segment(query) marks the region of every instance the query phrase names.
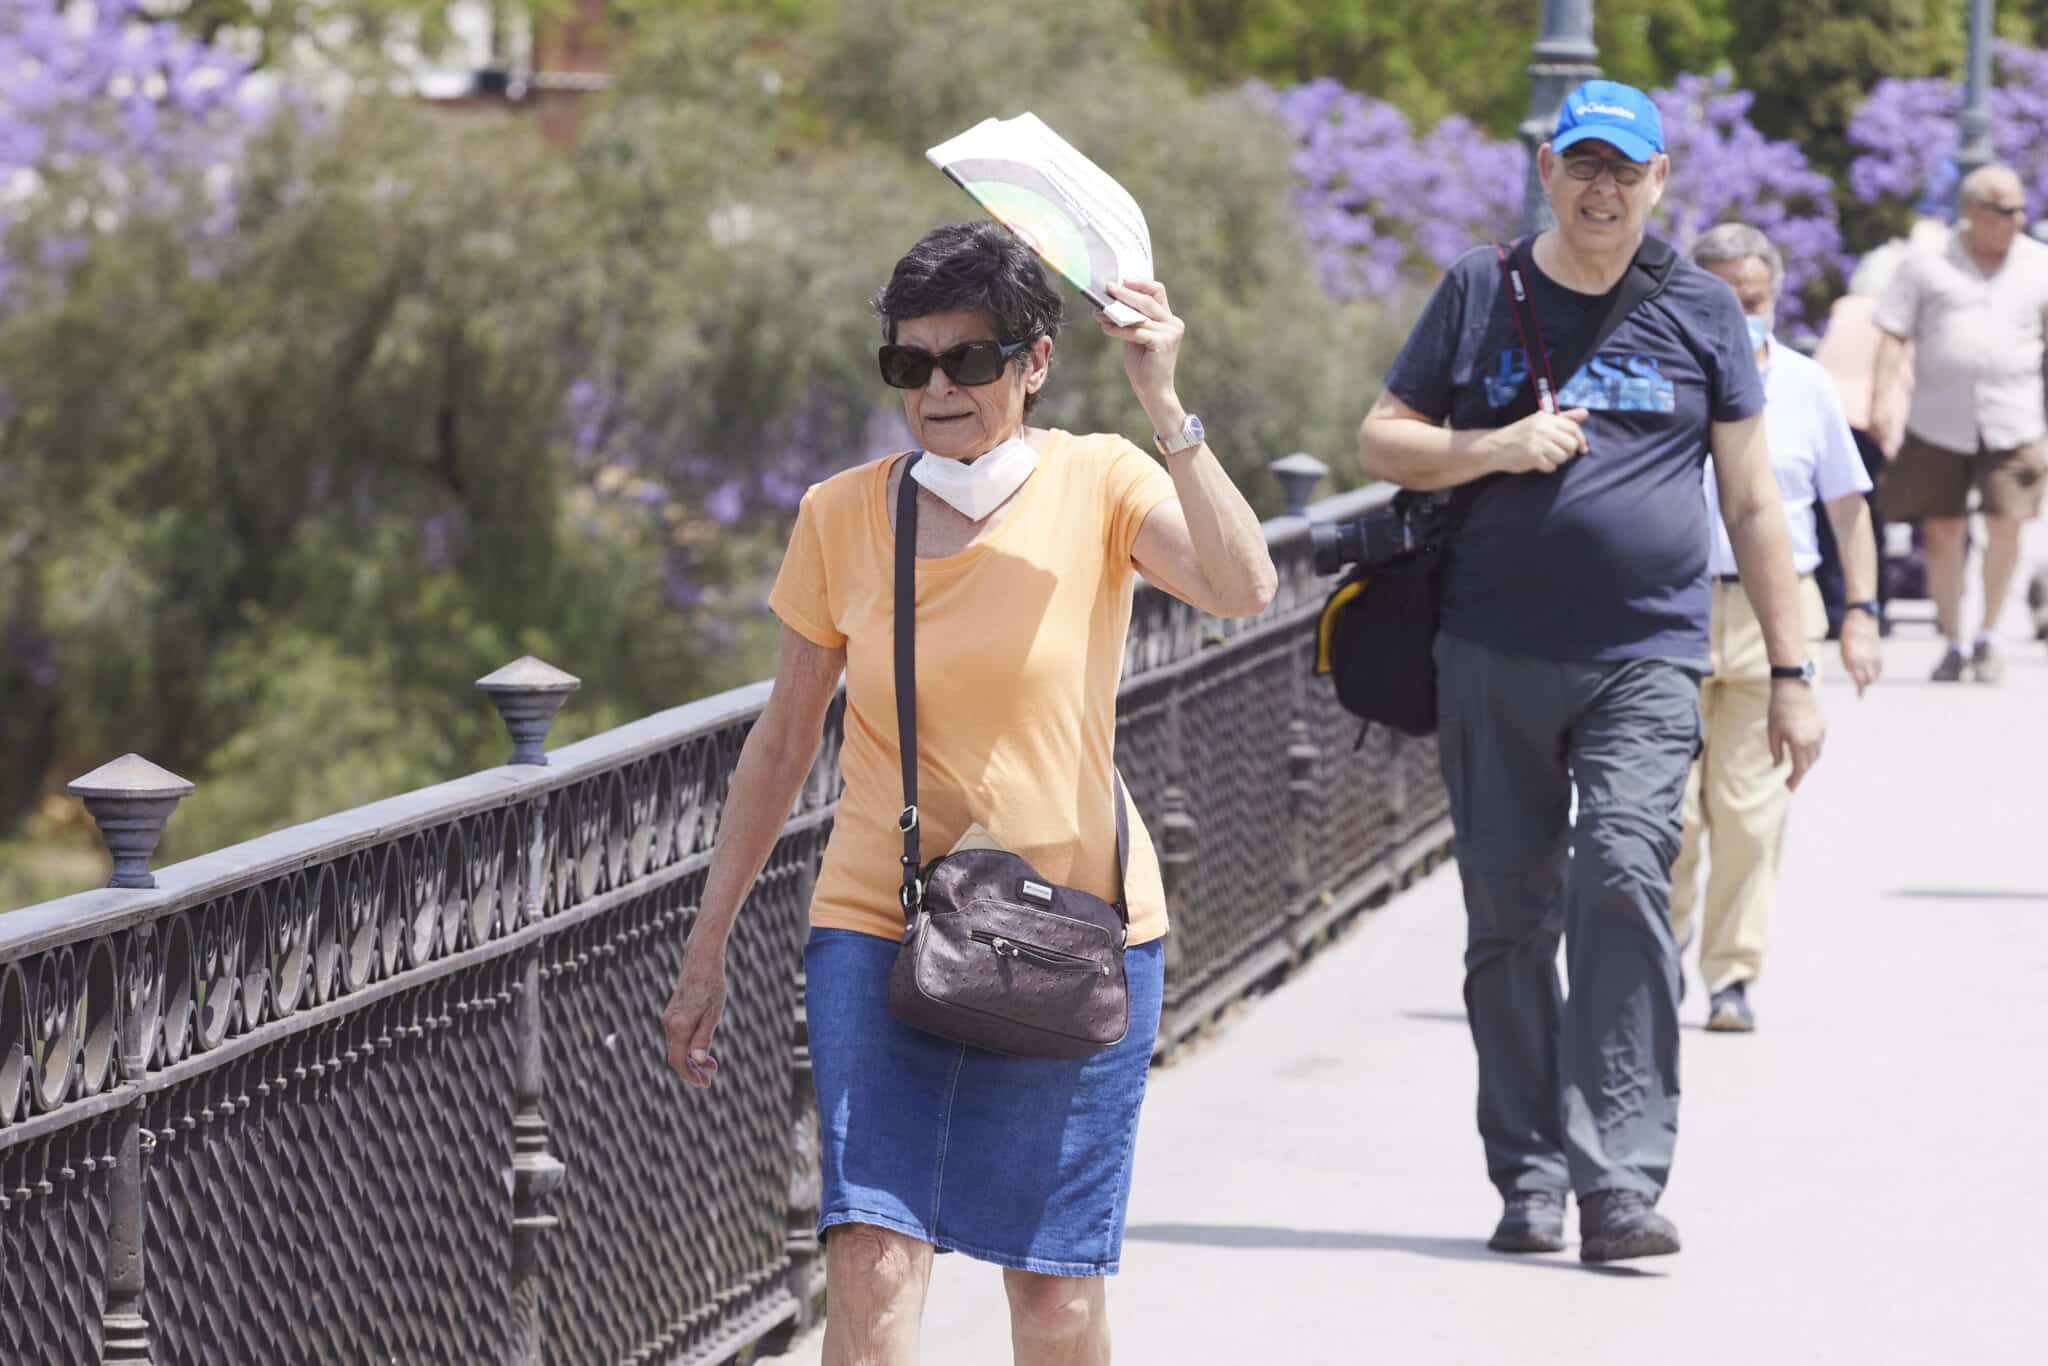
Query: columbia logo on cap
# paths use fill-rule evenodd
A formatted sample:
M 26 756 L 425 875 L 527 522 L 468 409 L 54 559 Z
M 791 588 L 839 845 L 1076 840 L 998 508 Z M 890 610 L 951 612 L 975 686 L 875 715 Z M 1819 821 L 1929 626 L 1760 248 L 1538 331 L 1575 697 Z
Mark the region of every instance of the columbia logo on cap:
M 1636 117 L 1634 111 L 1619 106 L 1596 103 L 1588 103 L 1580 106 L 1580 111 L 1584 113 L 1596 113 L 1610 115 L 1624 118 L 1634 121 Z

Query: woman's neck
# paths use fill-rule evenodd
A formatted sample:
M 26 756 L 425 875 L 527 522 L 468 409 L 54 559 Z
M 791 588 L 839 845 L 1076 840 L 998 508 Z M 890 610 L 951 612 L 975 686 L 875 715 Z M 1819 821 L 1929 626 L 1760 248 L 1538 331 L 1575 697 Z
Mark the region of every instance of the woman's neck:
M 1553 228 L 1539 235 L 1531 248 L 1536 264 L 1551 281 L 1575 292 L 1600 295 L 1610 292 L 1627 272 L 1641 242 L 1640 234 L 1625 246 L 1606 251 L 1590 252 L 1575 248 L 1558 229 Z
M 1031 429 L 1025 426 L 1019 427 L 1000 437 L 985 450 L 968 455 L 948 457 L 963 465 L 972 465 L 994 450 L 999 449 L 1015 439 L 1023 438 L 1035 447 L 1038 443 L 1031 439 Z

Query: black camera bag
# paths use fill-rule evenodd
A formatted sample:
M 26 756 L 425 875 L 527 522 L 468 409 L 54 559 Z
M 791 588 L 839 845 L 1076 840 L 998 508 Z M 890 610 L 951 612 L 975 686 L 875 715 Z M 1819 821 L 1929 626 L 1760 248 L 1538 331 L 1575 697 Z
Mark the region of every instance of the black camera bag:
M 1416 737 L 1434 733 L 1437 725 L 1436 690 L 1433 645 L 1440 614 L 1439 567 L 1444 540 L 1437 537 L 1416 550 L 1379 565 L 1354 563 L 1328 598 L 1319 620 L 1315 673 L 1331 675 L 1341 707 L 1367 721 L 1376 721 Z M 1416 496 L 1405 491 L 1395 496 L 1397 501 Z
M 1457 489 L 1441 533 L 1416 550 L 1379 565 L 1355 564 L 1337 584 L 1319 616 L 1315 674 L 1331 676 L 1340 705 L 1366 722 L 1378 722 L 1412 736 L 1434 735 L 1438 724 L 1434 646 L 1441 615 L 1441 558 L 1473 503 L 1494 475 Z M 1552 356 L 1553 373 L 1570 378 L 1638 305 L 1660 293 L 1678 263 L 1677 253 L 1666 243 L 1647 234 L 1582 355 Z M 1544 346 L 1531 302 L 1519 298 L 1510 262 L 1513 255 L 1530 252 L 1533 238 L 1499 249 L 1504 277 L 1503 293 L 1522 333 Z M 1503 427 L 1537 410 L 1536 366 L 1531 358 L 1529 398 L 1504 411 Z M 1404 491 L 1396 495 L 1396 507 L 1424 495 Z

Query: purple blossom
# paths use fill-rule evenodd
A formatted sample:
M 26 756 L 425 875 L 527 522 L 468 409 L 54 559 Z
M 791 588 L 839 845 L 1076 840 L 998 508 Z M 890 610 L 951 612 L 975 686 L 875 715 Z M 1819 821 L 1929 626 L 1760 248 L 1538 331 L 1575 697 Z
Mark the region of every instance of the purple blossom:
M 102 224 L 171 206 L 189 188 L 236 166 L 247 139 L 269 114 L 251 93 L 244 61 L 151 18 L 140 0 L 99 0 L 80 6 L 56 0 L 0 0 L 0 186 L 12 191 L 0 204 L 0 241 L 13 236 L 39 209 L 55 205 L 66 222 Z M 88 237 L 44 247 L 36 264 L 44 272 L 63 272 L 89 245 Z M 206 189 L 212 209 L 206 227 L 219 233 L 232 225 L 231 196 L 218 182 Z
M 421 524 L 424 560 L 430 569 L 437 571 L 446 569 L 452 561 L 454 543 L 456 536 L 456 515 L 452 512 L 442 512 L 427 517 Z
M 1839 268 L 1842 244 L 1830 178 L 1811 167 L 1795 143 L 1767 139 L 1746 117 L 1754 98 L 1750 91 L 1732 89 L 1726 74 L 1712 78 L 1682 74 L 1670 89 L 1651 92 L 1663 119 L 1673 172 L 1655 219 L 1662 234 L 1683 252 L 1708 228 L 1725 221 L 1745 222 L 1769 235 L 1784 260 L 1785 274 L 1778 307 L 1778 318 L 1795 328 L 1804 320 L 1803 291 Z
M 1511 231 L 1520 205 L 1523 156 L 1518 144 L 1491 140 L 1465 118 L 1446 118 L 1418 143 L 1406 117 L 1391 104 L 1353 92 L 1332 79 L 1320 79 L 1280 93 L 1255 82 L 1252 93 L 1286 117 L 1298 141 L 1293 167 L 1300 182 L 1298 205 L 1324 287 L 1339 299 L 1390 294 L 1425 281 L 1472 244 Z
M 1951 207 L 1963 96 L 1962 85 L 1949 79 L 1879 80 L 1846 129 L 1849 143 L 1862 151 L 1849 168 L 1850 189 L 1863 203 L 1911 203 L 1923 214 L 1946 217 Z M 1995 49 L 1995 81 L 1987 97 L 1994 157 L 2016 169 L 2035 205 L 2048 200 L 2048 51 L 2002 42 Z
M 739 521 L 745 511 L 746 501 L 740 482 L 730 479 L 716 488 L 704 499 L 704 506 L 707 514 L 723 525 L 730 525 Z

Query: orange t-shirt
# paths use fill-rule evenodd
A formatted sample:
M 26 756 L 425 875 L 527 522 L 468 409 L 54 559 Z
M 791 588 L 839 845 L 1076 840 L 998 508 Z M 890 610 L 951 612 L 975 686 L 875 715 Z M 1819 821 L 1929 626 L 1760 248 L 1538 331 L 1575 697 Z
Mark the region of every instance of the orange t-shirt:
M 1047 879 L 1114 901 L 1117 886 L 1112 778 L 1116 709 L 1135 579 L 1131 550 L 1149 513 L 1176 493 L 1161 465 L 1119 436 L 1052 433 L 1002 522 L 955 556 L 916 560 L 918 760 L 922 858 L 945 854 L 975 821 Z M 901 938 L 901 772 L 893 672 L 894 542 L 886 506 L 891 457 L 848 470 L 808 490 L 769 604 L 784 624 L 820 646 L 846 649 L 845 787 L 810 908 L 812 925 Z M 1126 890 L 1133 945 L 1166 933 L 1165 899 L 1154 844 L 1132 805 Z

